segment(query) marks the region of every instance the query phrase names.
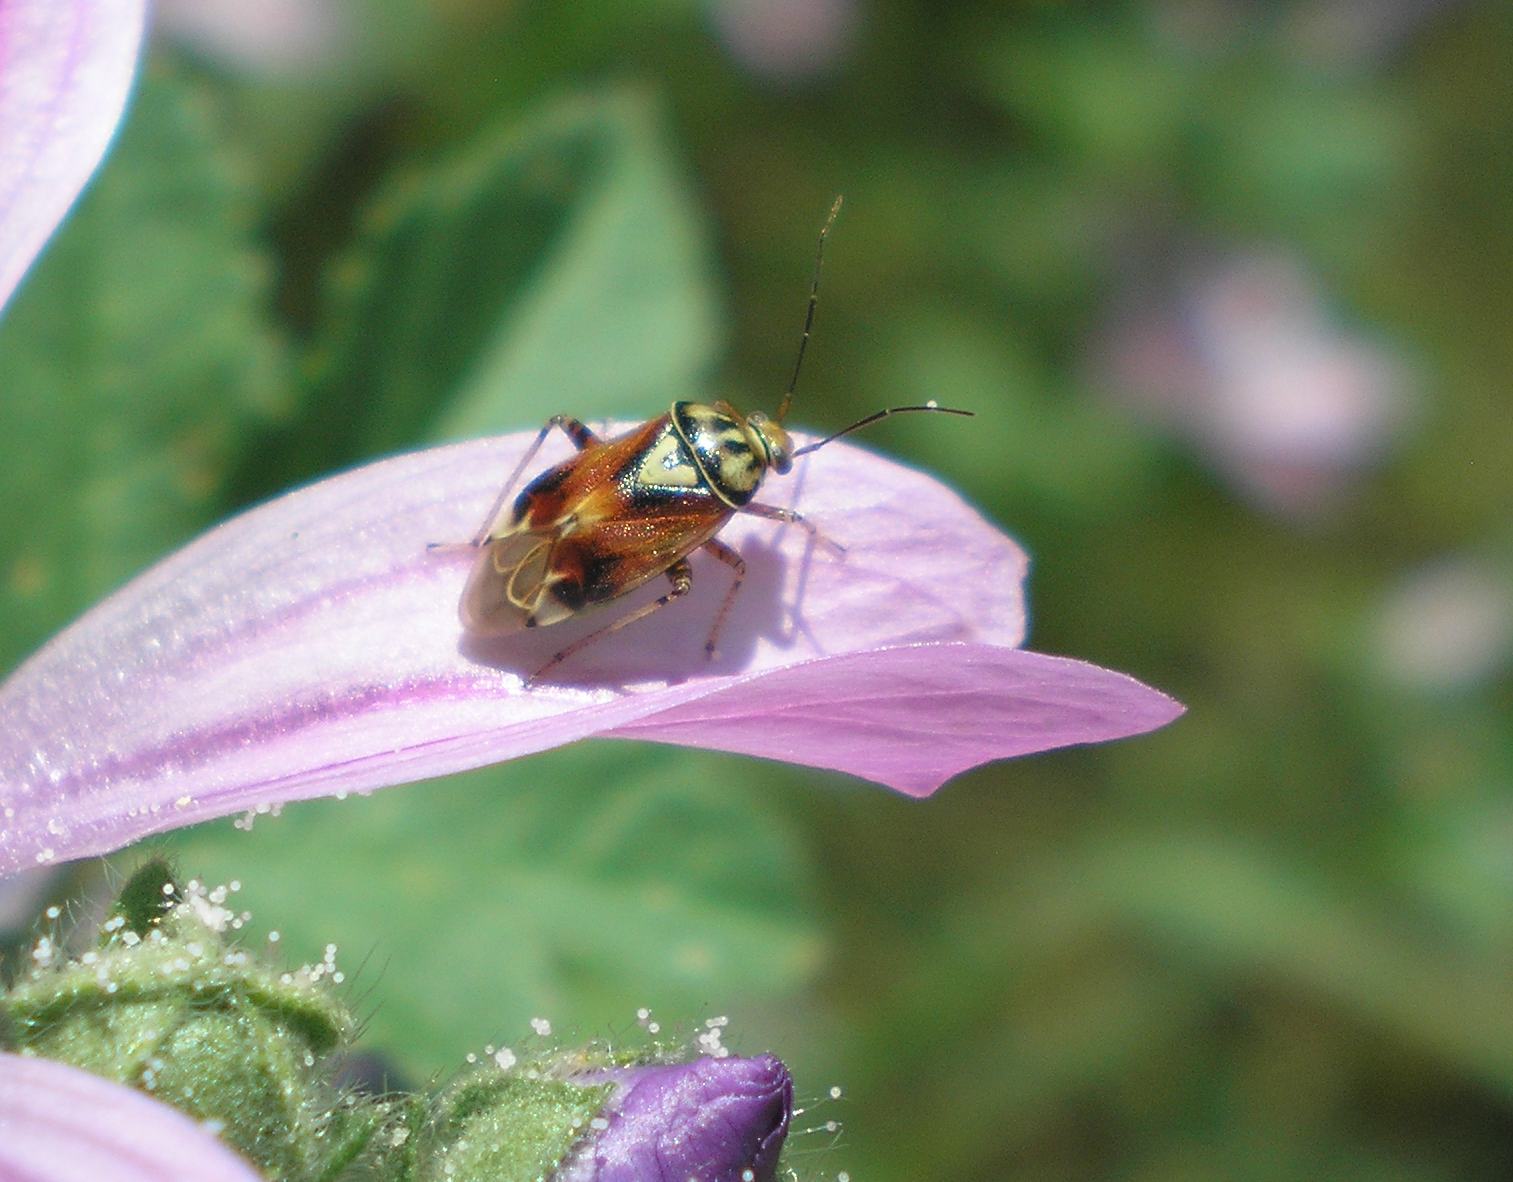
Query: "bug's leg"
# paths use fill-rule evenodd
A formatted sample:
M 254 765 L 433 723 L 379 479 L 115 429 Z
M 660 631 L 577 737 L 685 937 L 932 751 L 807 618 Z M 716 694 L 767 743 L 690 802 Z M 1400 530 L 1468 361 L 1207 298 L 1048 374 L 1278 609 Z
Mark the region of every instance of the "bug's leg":
M 580 638 L 556 653 L 549 660 L 526 679 L 525 686 L 529 689 L 546 674 L 571 656 L 587 646 L 616 632 L 623 628 L 648 616 L 686 594 L 692 586 L 692 575 L 689 561 L 685 558 L 674 563 L 666 572 L 672 584 L 671 590 L 657 599 Z
M 732 569 L 734 577 L 716 616 L 705 646 L 707 657 L 712 660 L 717 654 L 718 640 L 729 612 L 742 585 L 746 572 L 746 564 L 737 551 L 716 539 L 711 539 L 702 547 Z
M 845 553 L 846 547 L 830 538 L 819 530 L 811 521 L 794 511 L 781 507 L 771 506 L 753 502 L 741 507 L 738 512 L 799 526 L 805 530 L 815 542 L 828 548 L 837 553 Z
M 534 459 L 553 427 L 561 429 L 580 452 L 599 442 L 598 437 L 585 425 L 574 417 L 566 415 L 554 415 L 542 428 L 504 485 L 469 545 L 476 548 L 488 540 L 489 530 L 512 493 L 521 476 Z

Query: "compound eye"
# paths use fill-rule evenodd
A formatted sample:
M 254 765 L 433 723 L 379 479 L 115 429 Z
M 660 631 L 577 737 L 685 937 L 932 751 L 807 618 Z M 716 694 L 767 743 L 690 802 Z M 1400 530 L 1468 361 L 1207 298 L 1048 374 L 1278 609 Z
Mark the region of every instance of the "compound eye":
M 792 446 L 791 440 L 786 431 L 778 424 L 765 421 L 758 425 L 757 430 L 762 440 L 769 464 L 775 473 L 781 475 L 790 471 L 793 463 Z

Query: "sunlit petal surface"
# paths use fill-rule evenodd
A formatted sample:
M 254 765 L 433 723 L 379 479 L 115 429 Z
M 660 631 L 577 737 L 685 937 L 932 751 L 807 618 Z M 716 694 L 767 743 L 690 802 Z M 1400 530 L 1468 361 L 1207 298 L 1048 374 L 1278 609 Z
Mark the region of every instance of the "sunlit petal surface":
M 720 535 L 744 554 L 750 573 L 713 663 L 705 658 L 706 637 L 731 573 L 706 555 L 694 556 L 694 590 L 685 600 L 582 651 L 530 690 L 523 681 L 566 643 L 663 590 L 654 584 L 576 620 L 483 643 L 463 635 L 456 604 L 473 555 L 465 551 L 427 552 L 426 542 L 469 538 L 532 435 L 520 434 L 425 451 L 367 466 L 287 495 L 224 524 L 141 576 L 56 638 L 0 688 L 0 870 L 105 852 L 147 833 L 276 802 L 379 787 L 475 767 L 595 735 L 644 738 L 741 752 L 848 771 L 913 794 L 928 794 L 956 771 L 997 758 L 1150 731 L 1182 712 L 1175 702 L 1116 672 L 1023 651 L 1025 554 L 939 481 L 850 445 L 836 443 L 763 490 L 768 502 L 794 504 L 848 550 L 842 555 L 812 543 L 801 529 L 741 516 Z
M 262 1176 L 198 1123 L 174 1109 L 132 1089 L 71 1066 L 47 1060 L 0 1053 L 0 1178 L 17 1182 L 258 1182 Z
M 4 304 L 99 162 L 119 122 L 134 71 L 143 29 L 145 0 L 0 0 L 0 308 Z

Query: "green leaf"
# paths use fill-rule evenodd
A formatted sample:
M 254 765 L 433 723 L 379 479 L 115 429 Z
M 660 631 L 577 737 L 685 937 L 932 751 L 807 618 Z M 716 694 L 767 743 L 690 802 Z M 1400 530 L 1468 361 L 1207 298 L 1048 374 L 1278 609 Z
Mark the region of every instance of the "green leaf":
M 966 64 L 966 76 L 975 80 L 988 95 L 1018 116 L 1074 164 L 1125 177 L 1158 166 L 1171 157 L 1186 127 L 1192 102 L 1191 83 L 1181 58 L 1152 43 L 1136 23 L 1118 19 L 1096 19 L 1072 10 L 1051 10 L 1042 21 L 1016 22 L 999 35 L 990 34 L 973 44 Z
M 741 760 L 607 742 L 558 752 L 365 800 L 311 802 L 240 832 L 224 822 L 175 837 L 172 843 L 184 868 L 209 882 L 242 881 L 237 906 L 252 909 L 255 930 L 278 929 L 287 956 L 318 960 L 326 943 L 337 943 L 348 978 L 362 960 L 382 967 L 357 976 L 376 1002 L 370 1037 L 420 1070 L 442 1070 L 469 1049 L 523 1035 L 533 1015 L 571 1021 L 590 1032 L 624 1027 L 636 1006 L 652 1006 L 668 1022 L 794 988 L 817 966 L 822 940 L 805 902 L 811 869 L 770 805 L 741 787 Z M 353 867 L 370 868 L 365 881 L 354 880 Z
M 0 532 L 8 541 L 0 566 L 0 667 L 9 665 L 78 611 L 215 516 L 227 458 L 245 422 L 269 415 L 282 388 L 281 353 L 263 315 L 267 291 L 266 266 L 256 244 L 243 188 L 219 152 L 212 113 L 183 79 L 150 70 L 131 108 L 124 131 L 101 176 L 40 261 L 0 326 Z
M 1111 903 L 1153 937 L 1161 938 L 1234 980 L 1263 974 L 1393 1034 L 1402 1043 L 1506 1097 L 1513 1094 L 1513 999 L 1504 970 L 1463 954 L 1429 925 L 1417 926 L 1405 901 L 1353 896 L 1305 868 L 1231 842 L 1190 835 L 1141 839 L 1118 837 L 1091 850 L 1084 879 L 1106 890 Z
M 487 138 L 459 158 L 409 177 L 375 199 L 365 239 L 338 273 L 304 425 L 306 475 L 328 461 L 331 438 L 350 439 L 353 457 L 445 438 L 536 426 L 557 411 L 592 417 L 618 413 L 641 417 L 697 389 L 718 348 L 717 314 L 695 210 L 659 131 L 655 106 L 640 93 L 565 100 L 534 120 Z
M 869 385 L 882 403 L 905 403 L 929 397 L 977 412 L 969 437 L 947 428 L 917 431 L 910 444 L 913 455 L 928 469 L 945 473 L 991 507 L 1001 504 L 1004 512 L 1023 522 L 1027 506 L 1069 515 L 1102 518 L 1111 491 L 1129 497 L 1145 478 L 1140 442 L 1094 402 L 1055 386 L 1056 377 L 1022 341 L 989 317 L 973 311 L 935 309 L 911 314 L 882 335 L 886 343 L 874 351 Z
M 1285 74 L 1274 83 L 1236 87 L 1216 97 L 1206 114 L 1213 159 L 1205 200 L 1227 224 L 1274 234 L 1276 226 L 1320 261 L 1370 258 L 1390 232 L 1402 204 L 1413 150 L 1412 111 L 1403 100 L 1353 86 L 1331 85 L 1312 78 Z

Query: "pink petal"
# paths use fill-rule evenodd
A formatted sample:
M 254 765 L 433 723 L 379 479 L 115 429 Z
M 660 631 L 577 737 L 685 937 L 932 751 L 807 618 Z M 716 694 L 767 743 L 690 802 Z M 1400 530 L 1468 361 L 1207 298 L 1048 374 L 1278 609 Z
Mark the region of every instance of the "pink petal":
M 702 746 L 844 771 L 915 796 L 928 796 L 949 777 L 993 759 L 1124 737 L 1161 727 L 1182 712 L 1175 702 L 1128 677 L 1079 661 L 993 645 L 960 643 L 877 649 L 789 667 L 750 678 L 732 690 L 689 702 L 615 729 L 614 736 Z
M 745 555 L 750 573 L 713 664 L 704 658 L 705 636 L 730 579 L 728 569 L 704 554 L 694 556 L 694 591 L 683 601 L 583 651 L 529 692 L 521 682 L 563 644 L 661 592 L 653 585 L 578 620 L 485 643 L 463 636 L 455 612 L 471 553 L 427 553 L 425 542 L 470 537 L 531 435 L 520 434 L 420 452 L 364 467 L 280 498 L 221 526 L 135 580 L 45 647 L 0 689 L 0 870 L 108 851 L 142 835 L 272 802 L 361 790 L 454 772 L 596 735 L 658 739 L 844 769 L 917 795 L 930 792 L 954 772 L 995 758 L 1143 732 L 1180 714 L 1177 703 L 1124 677 L 1077 662 L 1022 652 L 1024 552 L 937 480 L 844 443 L 830 446 L 763 490 L 767 503 L 793 503 L 849 550 L 842 557 L 809 543 L 802 530 L 743 515 L 720 535 Z
M 44 1059 L 0 1053 L 0 1177 L 10 1182 L 193 1182 L 260 1182 L 261 1175 L 196 1121 L 147 1095 L 74 1067 Z
M 119 122 L 135 68 L 145 17 L 145 0 L 0 0 L 0 308 L 4 304 L 99 162 Z

